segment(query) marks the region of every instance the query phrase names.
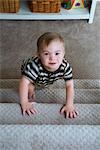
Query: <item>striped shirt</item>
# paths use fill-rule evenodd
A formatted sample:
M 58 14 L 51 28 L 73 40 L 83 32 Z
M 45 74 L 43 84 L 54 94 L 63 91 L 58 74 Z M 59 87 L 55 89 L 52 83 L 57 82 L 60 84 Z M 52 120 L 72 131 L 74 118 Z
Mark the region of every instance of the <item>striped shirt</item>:
M 32 58 L 34 57 L 30 58 L 26 60 L 23 61 L 23 63 L 21 67 L 21 71 L 22 75 L 26 76 L 31 82 L 37 84 L 37 85 L 41 85 L 45 86 L 51 84 L 55 83 L 53 82 L 59 79 L 64 79 L 66 81 L 72 79 L 72 69 L 70 65 L 65 58 L 63 59 L 62 63 L 58 69 L 56 71 L 52 72 L 49 71 L 44 68 L 39 58 L 38 57 Z

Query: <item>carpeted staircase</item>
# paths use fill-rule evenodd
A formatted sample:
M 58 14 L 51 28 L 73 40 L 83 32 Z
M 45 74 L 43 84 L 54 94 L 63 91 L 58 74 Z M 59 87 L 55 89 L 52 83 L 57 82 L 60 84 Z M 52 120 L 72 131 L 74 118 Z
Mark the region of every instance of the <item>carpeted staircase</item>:
M 34 104 L 38 111 L 38 114 L 30 116 L 22 116 L 19 101 L 18 89 L 19 81 L 18 79 L 1 79 L 0 82 L 0 150 L 100 150 L 100 80 L 74 80 L 75 88 L 75 100 L 74 98 L 76 108 L 79 112 L 79 116 L 74 119 L 65 119 L 64 116 L 59 113 L 60 108 L 61 108 L 65 101 L 65 89 L 64 82 L 61 80 L 57 81 L 55 84 L 43 89 L 38 88 L 36 91 L 36 101 Z

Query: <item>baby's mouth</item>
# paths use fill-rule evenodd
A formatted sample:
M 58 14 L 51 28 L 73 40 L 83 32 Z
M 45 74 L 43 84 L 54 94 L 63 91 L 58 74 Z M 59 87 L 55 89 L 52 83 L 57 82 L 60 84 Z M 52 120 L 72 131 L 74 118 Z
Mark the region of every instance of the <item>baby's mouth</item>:
M 49 64 L 53 65 L 57 63 L 55 62 L 49 62 Z
M 56 62 L 51 62 L 48 64 L 52 65 L 56 64 Z

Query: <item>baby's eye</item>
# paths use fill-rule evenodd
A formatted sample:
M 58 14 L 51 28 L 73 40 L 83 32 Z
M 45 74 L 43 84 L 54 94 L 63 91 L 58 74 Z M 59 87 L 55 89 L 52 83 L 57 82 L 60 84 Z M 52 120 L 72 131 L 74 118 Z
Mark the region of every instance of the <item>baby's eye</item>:
M 59 55 L 60 53 L 57 52 L 55 55 Z
M 44 55 L 48 55 L 47 51 L 46 53 L 45 51 Z

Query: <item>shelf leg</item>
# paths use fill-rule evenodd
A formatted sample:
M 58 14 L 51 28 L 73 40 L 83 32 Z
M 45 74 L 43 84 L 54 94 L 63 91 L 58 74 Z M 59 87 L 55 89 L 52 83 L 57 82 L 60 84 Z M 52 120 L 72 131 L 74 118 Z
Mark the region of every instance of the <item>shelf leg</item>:
M 92 24 L 93 22 L 95 12 L 97 0 L 92 0 L 92 2 L 90 12 L 89 20 L 89 24 Z

